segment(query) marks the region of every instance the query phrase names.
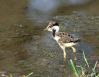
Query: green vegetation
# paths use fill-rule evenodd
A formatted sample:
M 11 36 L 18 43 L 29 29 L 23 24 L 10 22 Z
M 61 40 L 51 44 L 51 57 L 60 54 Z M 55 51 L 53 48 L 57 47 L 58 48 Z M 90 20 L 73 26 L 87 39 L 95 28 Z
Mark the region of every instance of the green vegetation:
M 85 63 L 84 61 L 84 66 L 83 64 L 79 66 L 76 66 L 70 58 L 70 63 L 73 71 L 76 76 L 77 77 L 99 77 L 99 72 L 96 71 L 96 67 L 98 63 L 98 62 L 97 60 L 93 68 L 91 68 L 91 66 L 89 64 L 84 52 L 83 51 L 83 56 Z
M 6 75 L 4 72 L 0 72 L 2 77 L 15 77 L 11 74 Z M 18 77 L 32 77 L 30 76 L 34 73 L 32 72 L 27 75 L 21 75 Z

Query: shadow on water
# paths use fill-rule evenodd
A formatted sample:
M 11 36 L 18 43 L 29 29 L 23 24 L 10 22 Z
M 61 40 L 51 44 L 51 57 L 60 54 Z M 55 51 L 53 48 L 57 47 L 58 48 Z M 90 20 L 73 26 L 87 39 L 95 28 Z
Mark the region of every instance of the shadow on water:
M 46 25 L 47 25 L 48 21 L 48 20 L 53 18 L 57 19 L 60 23 L 62 31 L 65 31 L 77 34 L 78 36 L 79 34 L 82 40 L 82 41 L 78 47 L 77 48 L 77 56 L 78 60 L 77 63 L 79 64 L 83 63 L 82 54 L 82 50 L 84 50 L 91 63 L 95 63 L 92 61 L 99 60 L 99 29 L 98 25 L 99 19 L 98 13 L 99 15 L 98 7 L 99 9 L 99 4 L 98 6 L 99 1 L 97 0 L 93 2 L 91 2 L 85 5 L 78 6 L 78 5 L 74 7 L 74 5 L 72 6 L 66 6 L 60 4 L 62 4 L 61 2 L 57 2 L 56 5 L 52 4 L 52 6 L 46 7 L 53 12 L 49 13 L 49 11 L 47 9 L 39 11 L 39 9 L 35 9 L 31 6 L 27 5 L 27 2 L 29 5 L 29 2 L 25 0 L 23 1 L 9 0 L 11 1 L 0 0 L 0 10 L 1 8 L 0 17 L 0 71 L 5 71 L 8 73 L 13 73 L 14 77 L 18 77 L 21 73 L 21 75 L 23 74 L 27 75 L 28 73 L 33 72 L 33 77 L 73 77 L 72 71 L 71 71 L 69 63 L 69 59 L 72 58 L 73 53 L 72 53 L 71 49 L 67 48 L 67 55 L 68 53 L 67 60 L 67 67 L 68 68 L 64 69 L 60 66 L 63 64 L 63 55 L 62 51 L 57 44 L 51 37 L 49 32 L 44 32 L 43 30 Z M 36 2 L 36 4 L 39 4 L 39 2 Z M 40 7 L 44 7 L 42 4 Z M 56 2 L 56 0 L 53 1 Z M 45 2 L 44 5 L 46 5 Z M 52 1 L 54 0 L 49 0 Z M 53 9 L 54 6 L 54 11 Z M 94 24 L 94 28 L 93 26 Z

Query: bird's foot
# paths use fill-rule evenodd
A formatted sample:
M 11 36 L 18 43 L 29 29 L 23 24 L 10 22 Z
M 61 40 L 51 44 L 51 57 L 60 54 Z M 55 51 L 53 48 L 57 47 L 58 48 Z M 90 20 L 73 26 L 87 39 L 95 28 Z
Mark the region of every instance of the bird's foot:
M 63 63 L 65 64 L 59 65 L 63 68 L 66 68 L 66 62 Z
M 64 65 L 60 65 L 61 68 L 66 68 L 66 65 L 62 64 Z

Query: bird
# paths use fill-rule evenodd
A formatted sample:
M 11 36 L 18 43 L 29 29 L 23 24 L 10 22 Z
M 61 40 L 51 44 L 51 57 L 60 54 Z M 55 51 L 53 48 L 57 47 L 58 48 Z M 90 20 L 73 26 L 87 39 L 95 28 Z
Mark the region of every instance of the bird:
M 58 44 L 60 48 L 61 48 L 63 52 L 64 64 L 66 64 L 66 54 L 67 56 L 66 52 L 66 48 L 71 48 L 73 50 L 74 60 L 76 61 L 77 60 L 76 55 L 76 50 L 75 46 L 80 42 L 80 38 L 76 37 L 73 37 L 75 36 L 71 34 L 66 32 L 60 32 L 59 29 L 60 31 L 60 26 L 58 22 L 54 21 L 50 21 L 48 24 L 48 26 L 43 30 L 45 31 L 49 31 L 53 34 L 51 34 L 53 38 Z

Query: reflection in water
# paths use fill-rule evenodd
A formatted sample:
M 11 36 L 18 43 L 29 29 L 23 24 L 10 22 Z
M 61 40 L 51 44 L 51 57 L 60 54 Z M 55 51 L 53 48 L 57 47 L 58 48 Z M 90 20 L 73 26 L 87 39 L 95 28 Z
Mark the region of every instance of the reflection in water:
M 70 5 L 80 5 L 85 4 L 90 1 L 92 0 L 64 0 L 65 4 Z
M 90 1 L 92 0 L 61 0 L 63 1 L 57 0 L 40 0 L 42 1 L 38 0 L 30 0 L 29 4 L 28 5 L 29 9 L 28 7 L 28 18 L 31 19 L 31 20 L 36 22 L 37 23 L 43 23 L 51 18 L 52 18 L 53 14 L 54 13 L 58 10 L 60 10 L 58 8 L 62 6 L 69 6 L 76 5 L 74 7 L 77 5 L 85 4 L 89 2 Z M 66 7 L 63 9 L 66 10 Z M 65 11 L 64 11 L 65 13 L 67 12 Z
M 59 0 L 31 0 L 29 4 L 28 13 L 30 14 L 28 14 L 30 19 L 34 19 L 32 20 L 38 22 L 43 22 L 47 20 L 48 18 L 49 20 L 50 15 L 54 12 L 57 7 L 58 9 L 59 4 Z
M 48 13 L 54 10 L 58 5 L 59 1 L 57 0 L 41 0 L 43 1 L 37 0 L 31 0 L 29 6 L 30 4 L 29 8 L 35 9 L 43 13 L 43 12 Z

